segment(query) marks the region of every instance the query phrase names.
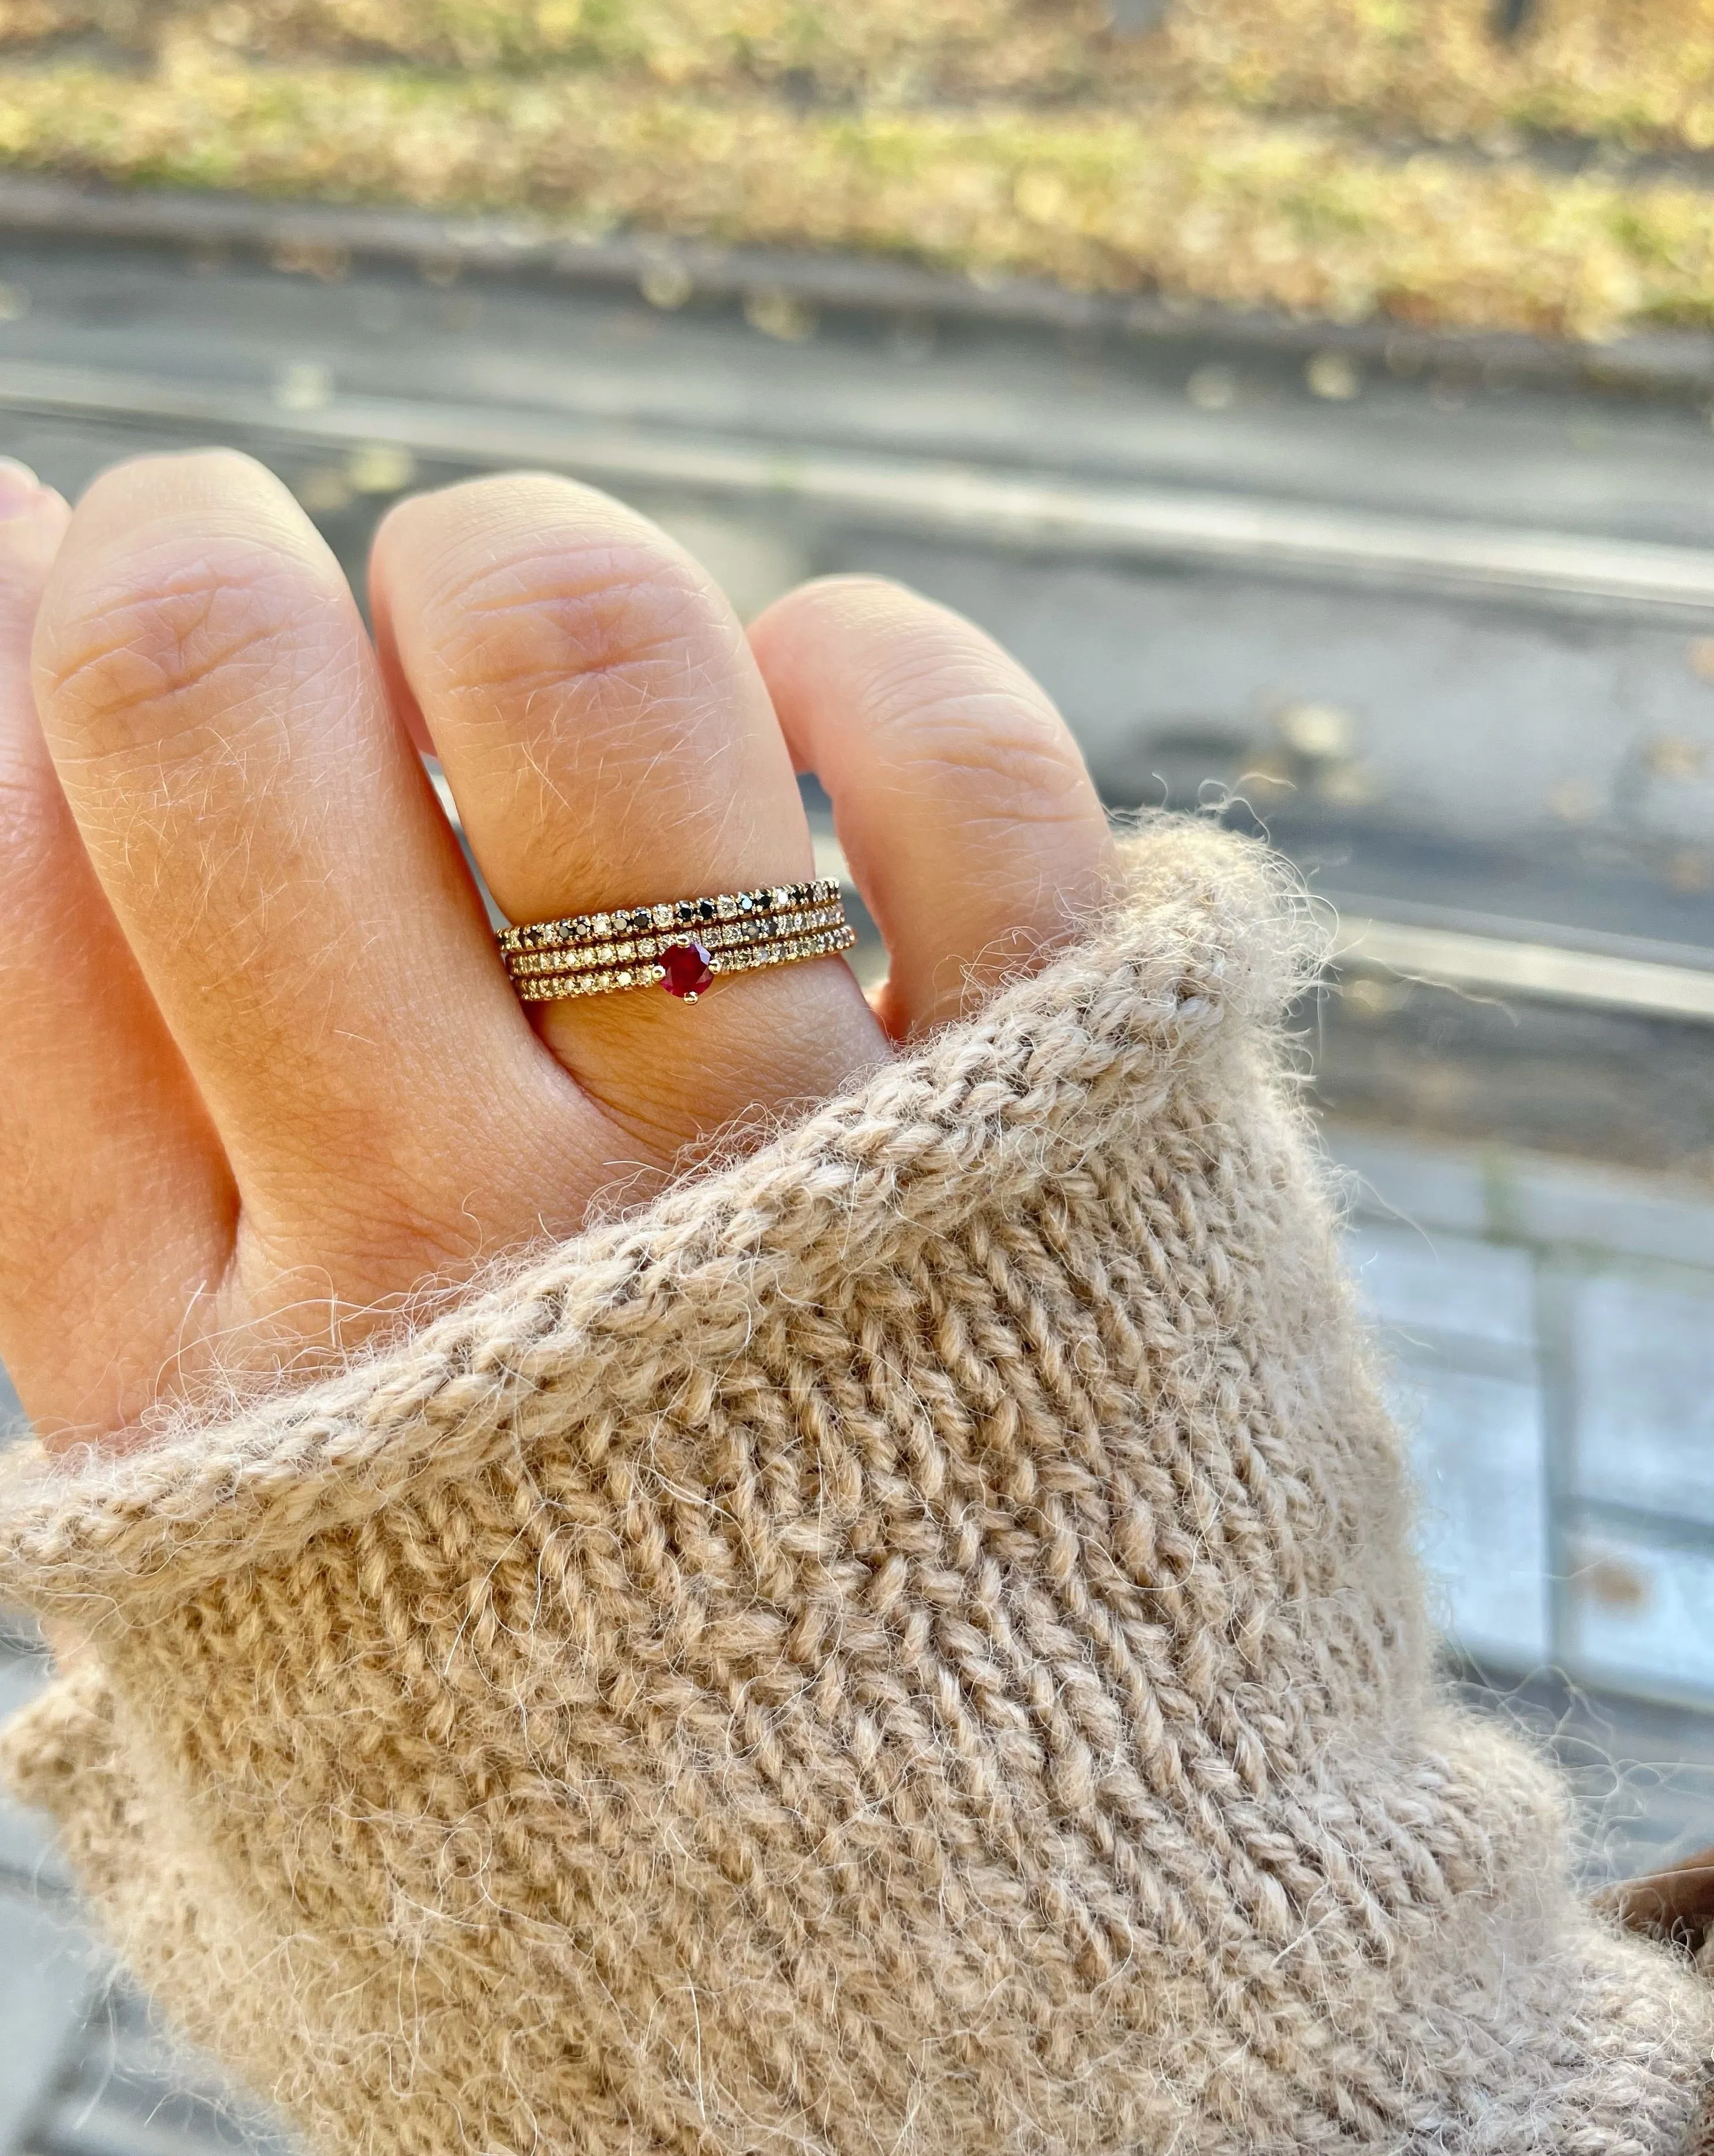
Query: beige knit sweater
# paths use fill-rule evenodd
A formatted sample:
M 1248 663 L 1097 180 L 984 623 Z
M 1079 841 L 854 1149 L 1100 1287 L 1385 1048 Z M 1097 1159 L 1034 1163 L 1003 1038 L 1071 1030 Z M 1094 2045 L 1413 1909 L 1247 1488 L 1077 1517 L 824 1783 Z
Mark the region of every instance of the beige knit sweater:
M 90 1644 L 8 1739 L 13 1784 L 52 1811 L 110 1934 L 162 2005 L 332 2152 L 616 2156 L 1158 2156 L 1321 2150 L 1664 2156 L 1685 2146 L 1714 2028 L 1701 1985 L 1666 1953 L 1604 1929 L 1571 1890 L 1563 1798 L 1540 1763 L 1437 1693 L 1406 1529 L 1400 1460 L 1336 1256 L 1329 1202 L 1275 1042 L 1305 940 L 1260 855 L 1203 830 L 1163 824 L 1136 845 L 1130 902 L 1069 955 L 749 1157 L 547 1255 L 341 1375 L 193 1421 L 181 1413 L 131 1458 L 18 1469 L 0 1498 L 0 1588 Z

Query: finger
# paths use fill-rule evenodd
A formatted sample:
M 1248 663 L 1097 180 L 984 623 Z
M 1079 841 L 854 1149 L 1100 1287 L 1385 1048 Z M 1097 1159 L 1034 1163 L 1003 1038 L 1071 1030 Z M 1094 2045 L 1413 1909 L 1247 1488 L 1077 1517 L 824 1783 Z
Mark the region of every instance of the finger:
M 0 1187 L 6 1193 L 6 1234 L 0 1240 L 0 1352 L 28 1415 L 46 1440 L 105 1431 L 133 1419 L 152 1394 L 163 1366 L 183 1348 L 185 1313 L 218 1304 L 232 1246 L 236 1197 L 213 1130 L 95 878 L 56 778 L 37 719 L 29 680 L 30 638 L 43 588 L 70 516 L 64 502 L 20 467 L 0 464 Z
M 497 963 L 478 897 L 420 765 L 391 716 L 355 605 L 333 559 L 285 490 L 257 464 L 226 452 L 145 459 L 104 475 L 80 505 L 45 593 L 35 645 L 38 692 L 49 746 L 98 877 L 221 1134 L 244 1203 L 239 1263 L 259 1302 L 300 1308 L 305 1331 L 317 1302 L 366 1304 L 473 1251 L 537 1231 L 543 1189 L 576 1178 L 582 1107 L 523 1022 Z
M 400 505 L 381 528 L 372 562 L 371 593 L 381 651 L 403 705 L 420 710 L 457 800 L 468 839 L 499 906 L 516 922 L 809 879 L 813 855 L 790 759 L 735 616 L 708 577 L 654 526 L 601 494 L 554 477 L 516 475 L 475 482 Z M 746 1113 L 826 1094 L 885 1050 L 849 969 L 835 957 L 717 980 L 691 1009 L 657 990 L 588 997 L 540 1006 L 544 1038 L 582 1086 L 659 1153 Z
M 881 579 L 842 577 L 806 585 L 776 603 L 752 626 L 751 642 L 798 767 L 815 772 L 833 801 L 836 832 L 890 953 L 890 975 L 876 1001 L 884 1024 L 896 1040 L 952 1017 L 994 981 L 1052 948 L 1101 900 L 1116 864 L 1104 812 L 1070 732 L 1042 689 L 988 637 L 960 616 Z

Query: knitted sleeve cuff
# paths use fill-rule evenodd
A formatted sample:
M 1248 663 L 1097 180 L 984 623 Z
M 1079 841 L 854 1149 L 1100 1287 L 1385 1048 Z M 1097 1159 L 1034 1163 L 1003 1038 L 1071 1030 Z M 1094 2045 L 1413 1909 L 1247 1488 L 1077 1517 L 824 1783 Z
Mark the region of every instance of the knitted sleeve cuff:
M 1368 1373 L 1276 1028 L 1313 950 L 1265 854 L 1199 827 L 1162 821 L 1134 843 L 1128 897 L 1075 949 L 754 1152 L 472 1293 L 459 1308 L 323 1378 L 221 1410 L 172 1411 L 127 1455 L 13 1465 L 0 1492 L 0 1598 L 28 1603 L 83 1641 L 66 1674 L 5 1739 L 13 1785 L 53 1810 L 103 1924 L 161 2003 L 329 2150 L 402 2156 L 543 2148 L 594 2156 L 972 2156 L 1159 2148 L 1666 2154 L 1686 2127 L 1714 2021 L 1666 1961 L 1603 1934 L 1570 1897 L 1552 1786 L 1521 1749 L 1436 1705 L 1404 1530 L 1398 1450 Z
M 0 1467 L 0 1599 L 96 1626 L 144 1623 L 235 1568 L 290 1559 L 320 1533 L 358 1527 L 408 1490 L 419 1497 L 527 1450 L 536 1429 L 565 1435 L 706 1387 L 744 1350 L 766 1315 L 821 1335 L 813 1312 L 856 1276 L 890 1284 L 907 1275 L 926 1246 L 1034 1209 L 1060 1171 L 1141 1129 L 1185 1069 L 1204 1057 L 1234 1015 L 1251 1034 L 1271 1025 L 1310 969 L 1315 937 L 1274 865 L 1258 850 L 1196 825 L 1162 823 L 1132 845 L 1126 901 L 1080 947 L 996 998 L 974 1021 L 951 1029 L 733 1167 L 676 1188 L 639 1216 L 552 1250 L 405 1341 L 381 1347 L 330 1378 L 233 1410 L 163 1410 L 141 1445 L 52 1464 L 26 1446 Z

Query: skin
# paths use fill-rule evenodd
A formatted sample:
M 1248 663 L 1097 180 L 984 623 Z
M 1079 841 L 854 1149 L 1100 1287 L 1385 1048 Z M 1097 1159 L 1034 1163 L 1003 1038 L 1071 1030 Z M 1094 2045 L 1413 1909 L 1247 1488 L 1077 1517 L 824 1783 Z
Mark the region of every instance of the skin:
M 846 578 L 806 585 L 744 630 L 700 567 L 647 521 L 597 491 L 538 474 L 489 478 L 400 503 L 378 532 L 369 572 L 373 647 L 336 563 L 287 490 L 245 457 L 206 452 L 131 462 L 102 475 L 74 511 L 22 467 L 0 462 L 0 1355 L 46 1441 L 126 1443 L 156 1395 L 194 1384 L 212 1363 L 276 1366 L 346 1344 L 413 1291 L 520 1243 L 576 1234 L 597 1204 L 645 1189 L 723 1126 L 824 1098 L 1065 937 L 1113 871 L 1106 824 L 1069 732 L 1039 687 L 970 624 L 894 585 Z M 891 973 L 870 1006 L 837 958 L 736 978 L 689 1007 L 657 992 L 522 1008 L 505 980 L 478 896 L 416 753 L 439 754 L 484 878 L 517 921 L 808 876 L 813 860 L 793 767 L 820 775 L 860 888 L 887 941 Z

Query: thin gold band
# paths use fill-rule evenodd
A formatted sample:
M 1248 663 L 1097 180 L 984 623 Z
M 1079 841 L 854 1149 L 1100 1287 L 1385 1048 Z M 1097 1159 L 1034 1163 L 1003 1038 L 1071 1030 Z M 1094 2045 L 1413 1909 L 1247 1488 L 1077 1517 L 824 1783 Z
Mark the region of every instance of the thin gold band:
M 844 916 L 837 882 L 819 880 L 521 925 L 502 932 L 497 940 L 510 977 L 521 1000 L 534 1003 L 659 985 L 684 1001 L 695 1001 L 717 976 L 793 963 L 849 950 L 858 939 Z
M 835 880 L 823 879 L 804 883 L 681 899 L 646 907 L 624 908 L 512 927 L 500 932 L 497 940 L 504 954 L 543 949 L 568 949 L 632 935 L 674 930 L 695 932 L 700 927 L 722 921 L 760 919 L 797 907 L 839 903 L 840 888 Z

